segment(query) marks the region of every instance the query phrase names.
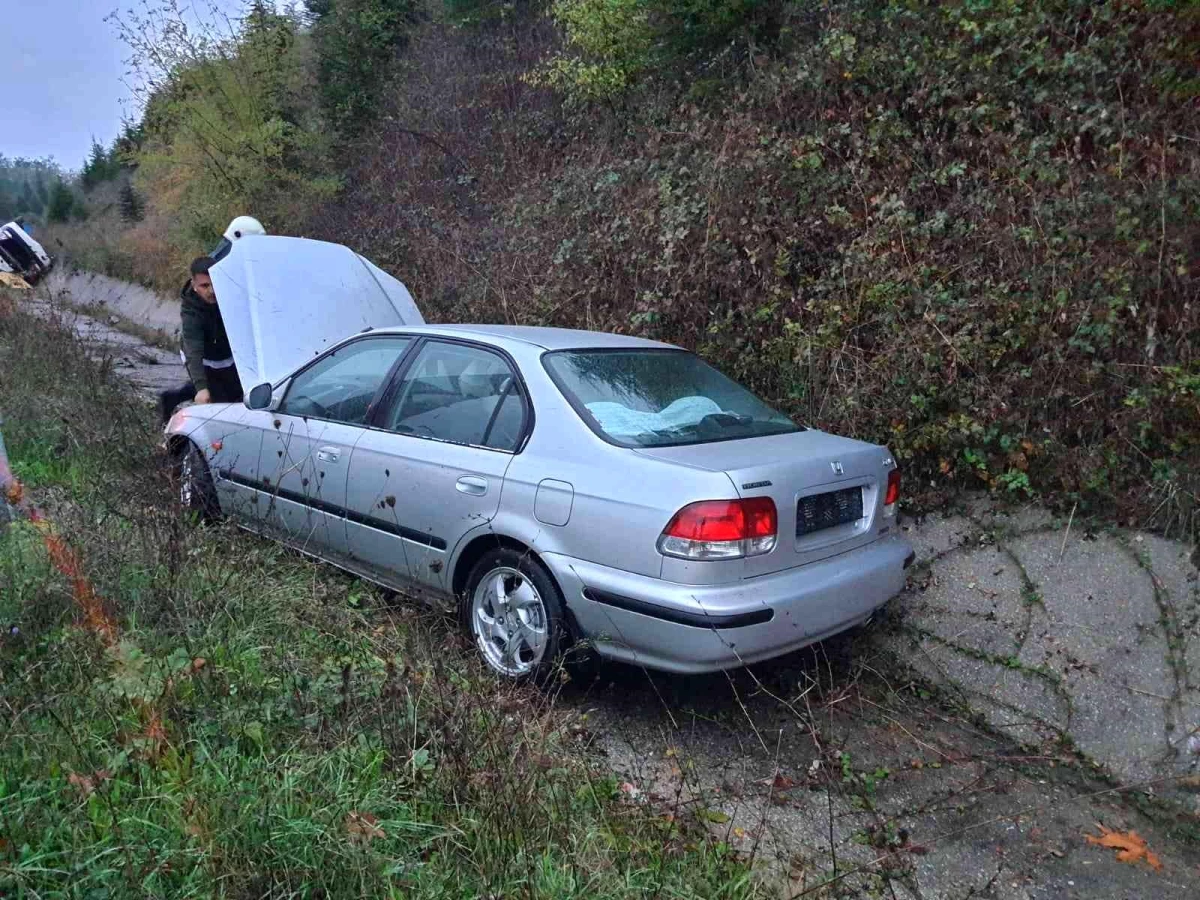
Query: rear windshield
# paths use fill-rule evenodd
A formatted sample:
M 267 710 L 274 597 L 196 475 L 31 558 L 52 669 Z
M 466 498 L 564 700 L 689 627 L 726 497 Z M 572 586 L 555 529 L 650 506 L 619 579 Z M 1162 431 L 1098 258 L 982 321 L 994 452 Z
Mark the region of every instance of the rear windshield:
M 632 350 L 610 351 L 583 350 L 550 352 L 543 357 L 547 370 L 565 396 L 593 430 L 611 442 L 630 447 L 674 446 L 784 434 L 800 430 L 792 421 L 691 353 L 677 350 Z

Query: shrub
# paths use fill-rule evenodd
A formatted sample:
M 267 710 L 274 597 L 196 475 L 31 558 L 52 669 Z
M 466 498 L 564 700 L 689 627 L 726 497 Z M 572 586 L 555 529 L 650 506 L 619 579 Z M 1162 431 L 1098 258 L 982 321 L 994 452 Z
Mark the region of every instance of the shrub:
M 429 318 L 540 323 L 634 332 L 693 347 L 797 418 L 819 427 L 889 444 L 927 496 L 968 485 L 1043 496 L 1170 529 L 1194 527 L 1200 468 L 1199 321 L 1195 253 L 1200 192 L 1200 150 L 1187 136 L 1192 106 L 1179 102 L 1192 78 L 1200 21 L 1194 5 L 1139 7 L 1125 3 L 895 2 L 836 3 L 816 22 L 805 4 L 789 5 L 775 55 L 751 58 L 737 77 L 673 82 L 669 71 L 645 70 L 635 102 L 607 112 L 594 107 L 563 117 L 537 89 L 514 90 L 504 78 L 521 54 L 555 55 L 554 41 L 490 26 L 460 36 L 434 29 L 413 45 L 413 74 L 398 87 L 395 114 L 409 130 L 434 133 L 445 152 L 389 133 L 365 148 L 349 194 L 323 213 L 322 232 L 385 260 L 409 283 Z M 477 47 L 502 48 L 507 42 L 483 72 L 461 63 Z
M 679 63 L 729 44 L 744 49 L 752 44 L 773 44 L 778 35 L 783 0 L 555 0 L 550 13 L 565 33 L 567 48 L 554 54 L 532 76 L 535 82 L 559 88 L 575 101 L 615 100 L 647 74 L 664 75 Z

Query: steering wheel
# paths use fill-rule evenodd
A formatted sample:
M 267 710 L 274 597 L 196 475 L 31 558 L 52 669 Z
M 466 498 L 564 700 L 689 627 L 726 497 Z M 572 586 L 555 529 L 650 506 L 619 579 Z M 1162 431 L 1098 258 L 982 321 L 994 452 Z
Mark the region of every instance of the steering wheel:
M 298 416 L 302 417 L 309 416 L 320 418 L 329 418 L 329 411 L 321 404 L 307 397 L 298 398 L 296 403 L 287 405 L 287 409 L 283 410 L 286 414 Z

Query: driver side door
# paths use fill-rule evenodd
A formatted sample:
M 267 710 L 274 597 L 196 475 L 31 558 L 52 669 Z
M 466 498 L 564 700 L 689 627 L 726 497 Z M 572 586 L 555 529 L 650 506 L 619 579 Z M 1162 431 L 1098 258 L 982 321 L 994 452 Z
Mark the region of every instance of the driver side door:
M 260 499 L 259 513 L 263 527 L 279 539 L 300 550 L 322 556 L 344 556 L 346 551 L 346 493 L 350 457 L 381 389 L 410 346 L 411 338 L 400 335 L 379 335 L 360 338 L 336 348 L 294 376 L 261 444 L 259 471 L 267 496 Z

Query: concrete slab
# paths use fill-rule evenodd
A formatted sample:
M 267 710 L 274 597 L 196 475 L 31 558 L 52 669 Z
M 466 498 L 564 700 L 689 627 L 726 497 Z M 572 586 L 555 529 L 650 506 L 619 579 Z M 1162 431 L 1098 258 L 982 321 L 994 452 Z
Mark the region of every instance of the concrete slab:
M 171 335 L 177 334 L 180 326 L 179 302 L 177 298 L 167 297 L 149 289 L 100 274 L 62 269 L 55 269 L 39 287 L 64 301 L 89 308 L 100 319 L 112 313 L 145 327 Z

